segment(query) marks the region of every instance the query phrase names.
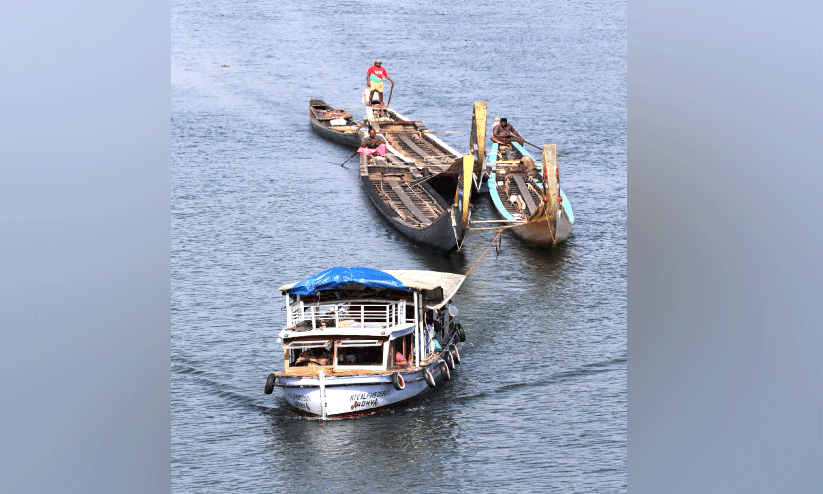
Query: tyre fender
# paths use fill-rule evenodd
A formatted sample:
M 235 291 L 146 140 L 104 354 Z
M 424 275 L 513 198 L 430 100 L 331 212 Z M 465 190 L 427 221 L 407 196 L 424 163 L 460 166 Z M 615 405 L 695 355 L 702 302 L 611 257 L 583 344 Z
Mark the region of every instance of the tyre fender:
M 450 352 L 454 361 L 454 364 L 458 364 L 461 362 L 461 358 L 457 347 L 454 343 L 450 347 Z
M 264 393 L 267 394 L 272 394 L 276 378 L 276 376 L 274 372 L 272 372 L 267 378 L 266 385 L 265 383 Z
M 465 331 L 464 331 L 462 326 L 459 322 L 456 325 L 457 330 L 458 338 L 460 342 L 464 342 L 466 339 Z
M 429 387 L 433 388 L 437 385 L 436 384 L 433 377 L 430 372 L 427 368 L 423 368 L 423 375 L 424 379 Z
M 450 372 L 448 365 L 443 361 L 441 359 L 440 366 L 441 374 L 443 377 L 444 381 L 448 381 L 451 379 Z
M 405 382 L 402 376 L 399 372 L 393 372 L 391 377 L 392 379 L 392 383 L 395 389 L 399 391 L 404 389 L 405 387 Z
M 445 351 L 447 352 L 444 352 L 443 360 L 446 364 L 448 368 L 448 370 L 452 370 L 456 367 L 455 366 L 454 360 L 450 351 Z

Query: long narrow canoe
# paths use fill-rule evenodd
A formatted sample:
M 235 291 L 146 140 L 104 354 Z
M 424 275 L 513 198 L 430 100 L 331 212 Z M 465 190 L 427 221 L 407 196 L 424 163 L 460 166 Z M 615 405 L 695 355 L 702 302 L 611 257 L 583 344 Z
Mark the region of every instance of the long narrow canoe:
M 311 98 L 309 106 L 309 115 L 312 128 L 318 135 L 335 142 L 354 149 L 358 148 L 360 143 L 360 124 L 352 117 L 351 113 L 344 110 L 334 108 L 319 99 Z
M 543 149 L 543 165 L 536 164 L 533 157 L 517 141 L 508 146 L 492 142 L 490 147 L 487 165 L 489 177 L 489 194 L 498 217 L 503 221 L 500 226 L 507 226 L 514 234 L 527 242 L 537 246 L 553 246 L 568 239 L 574 224 L 574 216 L 570 202 L 559 186 L 559 174 L 556 162 L 556 145 L 545 145 Z
M 448 201 L 453 202 L 463 168 L 463 155 L 433 134 L 422 122 L 411 120 L 390 107 L 366 106 L 366 123 L 384 136 L 392 147 L 401 155 L 421 169 L 428 178 L 430 185 Z M 476 200 L 483 189 L 482 178 L 482 164 L 477 160 L 473 175 L 472 200 Z
M 360 175 L 366 193 L 378 211 L 393 227 L 418 244 L 437 250 L 446 252 L 457 249 L 464 236 L 459 208 L 455 208 L 447 202 L 429 185 L 420 169 L 407 161 L 390 148 L 384 157 L 360 154 Z

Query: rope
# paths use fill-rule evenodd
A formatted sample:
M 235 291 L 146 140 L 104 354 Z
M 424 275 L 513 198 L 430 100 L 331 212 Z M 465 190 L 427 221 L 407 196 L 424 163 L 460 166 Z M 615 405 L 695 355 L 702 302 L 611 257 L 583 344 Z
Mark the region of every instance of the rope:
M 549 221 L 548 212 L 548 202 L 544 207 L 545 217 L 547 222 L 547 226 L 549 226 L 551 230 L 552 236 L 552 244 L 556 244 L 556 226 L 553 226 L 551 222 Z
M 500 228 L 495 236 L 492 241 L 484 252 L 471 268 L 466 274 L 465 276 L 467 277 L 482 259 L 493 245 L 505 228 Z
M 410 182 L 410 184 L 415 185 L 417 185 L 430 179 L 437 175 L 436 174 L 432 174 L 427 177 L 424 177 L 421 179 Z
M 462 247 L 460 243 L 459 242 L 458 235 L 456 232 L 456 225 L 455 210 L 453 206 L 450 210 L 451 222 L 453 230 L 455 240 L 455 244 L 457 248 L 458 251 L 460 251 Z

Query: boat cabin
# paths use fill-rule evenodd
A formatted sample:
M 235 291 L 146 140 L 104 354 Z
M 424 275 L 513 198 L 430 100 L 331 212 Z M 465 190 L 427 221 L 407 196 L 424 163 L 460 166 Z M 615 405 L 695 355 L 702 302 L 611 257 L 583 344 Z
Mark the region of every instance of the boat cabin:
M 378 282 L 369 287 L 367 276 L 352 282 L 349 277 L 328 284 L 321 283 L 329 275 L 324 272 L 299 283 L 280 287 L 286 298 L 287 325 L 279 334 L 283 344 L 285 374 L 311 375 L 323 368 L 327 374 L 365 374 L 406 369 L 425 364 L 439 350 L 433 314 L 445 314 L 444 319 L 438 321 L 441 329 L 448 321 L 448 301 L 462 283 L 464 276 L 426 271 L 383 271 L 369 270 L 371 278 L 380 278 L 371 271 L 394 279 L 391 283 Z M 312 278 L 320 280 L 320 289 L 313 285 Z M 332 268 L 332 270 L 352 270 L 369 268 Z

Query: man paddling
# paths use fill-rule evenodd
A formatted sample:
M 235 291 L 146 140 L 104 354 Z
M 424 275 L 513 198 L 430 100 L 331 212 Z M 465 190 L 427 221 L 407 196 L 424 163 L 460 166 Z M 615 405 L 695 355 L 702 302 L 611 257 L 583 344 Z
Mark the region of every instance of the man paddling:
M 512 125 L 507 122 L 507 118 L 501 118 L 498 124 L 493 127 L 493 134 L 490 140 L 501 144 L 510 145 L 512 141 L 516 141 L 521 145 L 523 145 L 524 141 L 520 134 L 516 131 Z
M 370 90 L 369 98 L 367 104 L 371 106 L 373 99 L 374 93 L 377 92 L 379 97 L 379 105 L 384 107 L 383 98 L 383 93 L 384 89 L 383 80 L 384 77 L 390 81 L 393 85 L 393 80 L 388 75 L 385 68 L 383 68 L 381 60 L 377 59 L 372 67 L 370 67 L 367 72 L 367 85 Z

